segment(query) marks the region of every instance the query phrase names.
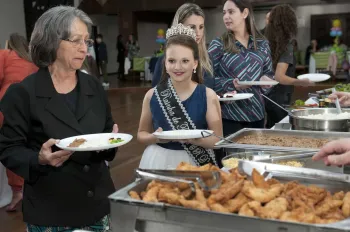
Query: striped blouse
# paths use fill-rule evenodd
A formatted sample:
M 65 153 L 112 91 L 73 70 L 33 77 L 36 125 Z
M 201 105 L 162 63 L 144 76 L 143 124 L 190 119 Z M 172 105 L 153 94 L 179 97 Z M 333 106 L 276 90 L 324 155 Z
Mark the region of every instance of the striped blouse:
M 209 52 L 212 62 L 214 70 L 214 76 L 215 80 L 214 89 L 218 95 L 222 95 L 228 92 L 236 90 L 232 80 L 236 78 L 241 81 L 259 81 L 262 76 L 265 75 L 271 78 L 274 78 L 274 74 L 272 66 L 271 52 L 267 40 L 261 39 L 257 39 L 257 50 L 254 50 L 254 44 L 251 35 L 248 42 L 248 48 L 245 48 L 240 42 L 236 41 L 236 46 L 241 51 L 237 54 L 233 53 L 228 53 L 223 50 L 223 43 L 221 38 L 214 39 L 209 46 Z M 252 122 L 262 120 L 264 117 L 264 102 L 263 98 L 260 94 L 265 90 L 258 86 L 255 86 L 236 92 L 241 93 L 252 93 L 255 95 L 251 98 L 246 100 L 235 101 L 229 104 L 222 104 L 222 118 L 231 120 L 246 122 Z

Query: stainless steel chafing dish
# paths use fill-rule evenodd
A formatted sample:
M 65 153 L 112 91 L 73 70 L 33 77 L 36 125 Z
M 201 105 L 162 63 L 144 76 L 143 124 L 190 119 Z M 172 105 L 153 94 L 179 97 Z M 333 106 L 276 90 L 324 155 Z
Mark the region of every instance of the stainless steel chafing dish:
M 128 196 L 128 192 L 132 190 L 139 192 L 144 191 L 149 182 L 140 179 L 118 191 L 110 196 L 112 230 L 120 232 L 152 232 L 156 231 L 179 232 L 190 232 L 194 231 L 209 232 L 243 232 L 258 231 L 279 232 L 283 231 L 294 232 L 312 232 L 327 231 L 331 232 L 340 231 L 350 231 L 350 219 L 345 220 L 330 224 L 313 224 L 297 223 L 242 216 L 235 214 L 228 214 L 206 211 L 194 210 L 182 207 L 160 203 L 147 203 L 139 200 L 135 200 Z M 340 191 L 341 190 L 346 191 L 350 190 L 349 179 L 348 175 L 332 173 L 318 170 L 299 168 L 286 167 L 279 165 L 253 162 L 249 161 L 240 161 L 238 168 L 249 176 L 254 168 L 262 173 L 265 172 L 269 176 L 282 181 L 298 180 L 301 184 L 314 184 L 323 187 L 332 192 Z
M 333 108 L 316 108 L 312 109 L 296 110 L 291 111 L 290 120 L 291 125 L 293 130 L 301 130 L 324 131 L 329 131 L 350 132 L 350 119 L 323 120 L 311 119 L 301 118 L 298 116 L 305 116 L 309 115 L 318 114 L 330 113 L 335 114 L 337 113 L 337 109 Z M 342 109 L 343 112 L 350 112 L 350 109 Z
M 222 140 L 217 143 L 215 147 L 218 148 L 224 148 L 227 153 L 233 152 L 237 152 L 237 149 L 246 149 L 262 151 L 316 151 L 320 150 L 318 149 L 305 148 L 293 147 L 267 146 L 260 145 L 250 144 L 241 144 L 235 143 L 238 139 L 248 135 L 256 135 L 264 137 L 266 135 L 270 135 L 287 137 L 290 136 L 304 138 L 314 138 L 334 140 L 344 138 L 350 138 L 350 133 L 342 132 L 331 132 L 309 131 L 283 130 L 258 129 L 257 129 L 243 129 L 225 138 L 227 140 L 233 141 L 233 143 L 228 143 Z

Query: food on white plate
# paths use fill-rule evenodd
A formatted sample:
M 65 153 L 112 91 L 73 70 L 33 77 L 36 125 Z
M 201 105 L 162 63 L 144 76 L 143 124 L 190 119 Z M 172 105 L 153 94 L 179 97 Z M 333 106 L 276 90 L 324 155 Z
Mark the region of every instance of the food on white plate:
M 236 96 L 236 92 L 233 92 L 229 93 L 224 94 L 224 96 L 222 97 L 226 98 L 230 98 L 234 97 L 235 94 Z
M 125 141 L 123 139 L 119 138 L 110 138 L 109 141 L 110 144 L 114 144 L 119 143 Z
M 80 139 L 76 139 L 71 143 L 70 143 L 68 147 L 74 147 L 85 148 L 96 147 L 105 146 L 107 145 L 119 143 L 124 141 L 123 139 L 119 138 L 109 138 L 108 140 L 104 139 L 87 140 L 83 138 L 78 138 Z
M 87 140 L 86 140 L 82 138 L 78 139 L 76 139 L 71 143 L 67 146 L 69 147 L 78 147 L 85 143 Z

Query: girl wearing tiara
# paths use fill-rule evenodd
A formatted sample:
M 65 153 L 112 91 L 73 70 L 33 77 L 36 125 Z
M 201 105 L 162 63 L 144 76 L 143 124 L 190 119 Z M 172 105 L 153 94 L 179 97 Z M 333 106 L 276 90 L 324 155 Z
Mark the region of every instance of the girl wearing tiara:
M 197 165 L 203 165 L 209 163 L 216 164 L 214 154 L 212 149 L 218 140 L 217 138 L 212 136 L 204 138 L 184 141 L 175 141 L 159 140 L 152 134 L 155 130 L 160 131 L 184 129 L 206 129 L 213 130 L 215 134 L 222 135 L 222 127 L 220 105 L 217 96 L 213 90 L 205 87 L 203 84 L 203 80 L 201 63 L 199 59 L 199 50 L 196 41 L 196 33 L 190 28 L 179 24 L 166 31 L 167 42 L 165 46 L 162 78 L 157 86 L 146 93 L 143 104 L 138 133 L 138 139 L 140 142 L 148 145 L 141 159 L 140 168 L 159 169 L 170 169 L 174 168 L 182 161 Z

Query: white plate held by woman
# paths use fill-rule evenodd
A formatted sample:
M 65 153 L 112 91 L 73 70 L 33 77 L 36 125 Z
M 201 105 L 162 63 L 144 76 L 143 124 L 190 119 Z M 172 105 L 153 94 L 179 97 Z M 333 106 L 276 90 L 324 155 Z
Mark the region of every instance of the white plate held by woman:
M 133 137 L 132 135 L 120 133 L 99 133 L 101 134 L 96 134 L 82 135 L 71 137 L 64 139 L 60 140 L 56 146 L 64 150 L 75 151 L 97 151 L 106 150 L 118 147 L 126 144 L 131 141 Z
M 271 86 L 276 85 L 279 83 L 276 81 L 238 81 L 237 83 L 240 85 L 255 86 L 253 85 L 260 86 Z
M 309 73 L 311 74 L 306 74 L 300 75 L 296 78 L 301 79 L 306 79 L 306 78 L 310 80 L 312 82 L 322 82 L 328 80 L 330 77 L 331 76 L 327 74 L 317 73 Z
M 248 93 L 242 93 L 238 94 L 230 95 L 229 96 L 225 94 L 223 97 L 224 98 L 219 98 L 219 101 L 223 101 L 221 102 L 228 101 L 234 101 L 247 99 L 251 98 L 254 94 Z
M 202 133 L 204 131 L 208 132 L 208 133 L 212 134 L 214 132 L 211 130 L 202 130 L 199 129 L 195 130 L 174 130 L 170 131 L 154 132 L 153 135 L 160 139 L 173 140 L 181 140 L 192 139 L 203 138 Z M 204 137 L 206 137 L 210 136 L 209 134 L 205 133 L 203 133 Z

